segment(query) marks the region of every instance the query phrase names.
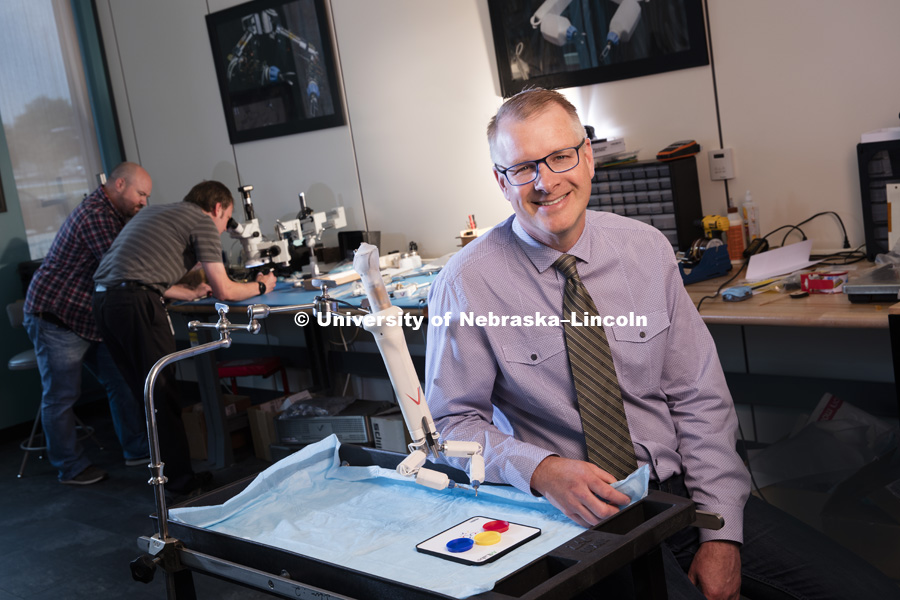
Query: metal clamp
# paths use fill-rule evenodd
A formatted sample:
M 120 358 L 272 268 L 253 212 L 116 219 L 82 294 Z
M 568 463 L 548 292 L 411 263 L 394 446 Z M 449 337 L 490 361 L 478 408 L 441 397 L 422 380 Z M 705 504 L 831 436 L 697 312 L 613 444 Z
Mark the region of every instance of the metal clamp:
M 705 529 L 714 530 L 718 530 L 725 526 L 724 519 L 720 514 L 701 510 L 696 510 L 696 515 L 692 526 Z
M 231 331 L 243 330 L 253 334 L 259 333 L 260 326 L 257 320 L 253 319 L 245 325 L 232 324 L 226 316 L 230 307 L 221 303 L 215 304 L 219 319 L 215 324 L 196 321 L 189 322 L 189 329 L 194 330 L 203 328 L 214 329 L 219 332 L 219 340 L 181 350 L 165 356 L 158 360 L 151 369 L 145 381 L 144 392 L 146 420 L 148 425 L 150 448 L 150 465 L 151 477 L 148 483 L 155 488 L 155 496 L 158 519 L 158 527 L 159 539 L 168 540 L 168 518 L 164 488 L 167 479 L 163 474 L 164 464 L 161 460 L 155 404 L 153 392 L 157 378 L 165 367 L 175 362 L 221 348 L 228 348 L 231 344 Z

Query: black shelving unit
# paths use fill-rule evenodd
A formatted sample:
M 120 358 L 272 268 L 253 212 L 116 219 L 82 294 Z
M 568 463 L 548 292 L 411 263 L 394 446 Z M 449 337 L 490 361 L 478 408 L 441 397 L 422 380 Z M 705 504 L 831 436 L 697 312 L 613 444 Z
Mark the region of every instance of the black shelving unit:
M 873 262 L 877 254 L 889 252 L 887 188 L 887 184 L 900 184 L 900 140 L 876 142 L 857 144 L 858 163 L 867 257 Z
M 702 212 L 696 158 L 692 157 L 665 162 L 653 160 L 636 162 L 607 167 L 597 167 L 593 181 L 591 198 L 588 205 L 589 209 L 610 212 L 634 218 L 654 226 L 661 230 L 672 244 L 675 251 L 687 251 L 694 240 L 702 236 Z

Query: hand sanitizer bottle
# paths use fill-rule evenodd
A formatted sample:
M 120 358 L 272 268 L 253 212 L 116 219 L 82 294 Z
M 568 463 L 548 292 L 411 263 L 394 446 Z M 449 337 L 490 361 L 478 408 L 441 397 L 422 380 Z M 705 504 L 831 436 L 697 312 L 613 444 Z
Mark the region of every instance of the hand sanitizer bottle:
M 744 228 L 746 234 L 746 238 L 748 243 L 760 237 L 759 214 L 758 206 L 753 201 L 749 189 L 746 193 L 742 208 Z

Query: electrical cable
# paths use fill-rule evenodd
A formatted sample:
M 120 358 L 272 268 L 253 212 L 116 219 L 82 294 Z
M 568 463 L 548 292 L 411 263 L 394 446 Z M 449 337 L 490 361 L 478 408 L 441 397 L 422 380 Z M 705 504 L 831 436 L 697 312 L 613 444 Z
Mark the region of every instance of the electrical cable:
M 327 339 L 328 343 L 335 346 L 343 346 L 346 352 L 348 344 L 353 344 L 356 340 L 359 334 L 361 328 L 358 326 L 354 326 L 354 333 L 352 338 L 348 341 L 344 338 L 343 328 L 345 326 L 339 326 L 341 341 L 339 342 L 333 339 Z M 340 299 L 334 298 L 329 298 L 334 302 L 338 304 L 344 305 L 354 310 L 359 310 L 359 307 Z
M 733 276 L 726 281 L 720 285 L 714 294 L 710 296 L 705 296 L 701 298 L 697 305 L 698 313 L 704 300 L 709 299 L 713 299 L 718 296 L 722 289 L 737 278 L 746 267 L 748 263 L 745 262 L 737 271 Z
M 789 228 L 788 236 L 795 229 L 800 232 L 803 241 L 808 239 L 804 231 L 797 226 L 793 225 L 784 225 L 771 231 L 762 237 L 763 240 L 783 229 Z M 782 241 L 781 247 L 783 247 L 787 238 L 787 234 Z
M 797 226 L 790 226 L 791 228 L 785 235 L 782 240 L 781 247 L 783 247 L 786 245 L 786 241 L 789 236 L 795 229 L 801 233 L 802 237 L 802 241 L 809 240 L 804 231 Z
M 824 265 L 839 266 L 853 264 L 867 259 L 866 253 L 860 251 L 867 244 L 863 243 L 854 250 L 839 252 L 822 256 L 823 260 L 820 264 Z M 825 262 L 832 258 L 841 259 L 844 259 L 843 262 Z
M 785 245 L 787 238 L 794 229 L 800 232 L 804 241 L 809 239 L 800 227 L 818 217 L 830 214 L 835 216 L 839 223 L 844 237 L 843 244 L 843 249 L 850 249 L 849 239 L 843 222 L 839 214 L 834 211 L 824 211 L 815 214 L 795 225 L 784 225 L 770 232 L 762 237 L 765 239 L 777 232 L 786 228 L 790 228 L 790 230 L 783 239 L 781 246 Z
M 846 229 L 841 218 L 837 212 L 833 211 L 824 211 L 819 213 L 815 214 L 807 219 L 797 224 L 797 226 L 802 225 L 809 222 L 817 217 L 830 214 L 834 215 L 837 219 L 841 227 L 843 233 L 844 239 L 842 248 L 849 249 L 850 247 L 849 239 L 847 234 Z
M 346 393 L 350 383 L 352 375 L 347 371 L 344 385 L 341 396 L 346 397 Z M 339 327 L 339 331 L 344 350 L 345 352 L 349 352 L 349 347 L 344 335 L 343 328 Z M 358 334 L 358 327 L 357 332 Z
M 354 330 L 353 336 L 347 341 L 344 336 L 343 329 L 346 325 L 338 326 L 341 336 L 341 341 L 334 340 L 329 338 L 327 341 L 334 346 L 344 347 L 345 351 L 347 350 L 347 346 L 353 344 L 357 339 L 361 328 L 358 326 L 353 326 Z

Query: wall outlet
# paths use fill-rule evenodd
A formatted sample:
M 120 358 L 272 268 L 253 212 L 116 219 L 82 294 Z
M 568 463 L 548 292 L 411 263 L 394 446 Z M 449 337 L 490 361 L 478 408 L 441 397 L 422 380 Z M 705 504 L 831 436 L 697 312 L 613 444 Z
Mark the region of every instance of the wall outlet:
M 735 177 L 733 161 L 733 153 L 731 148 L 717 150 L 711 150 L 708 152 L 710 176 L 713 181 L 733 179 Z

